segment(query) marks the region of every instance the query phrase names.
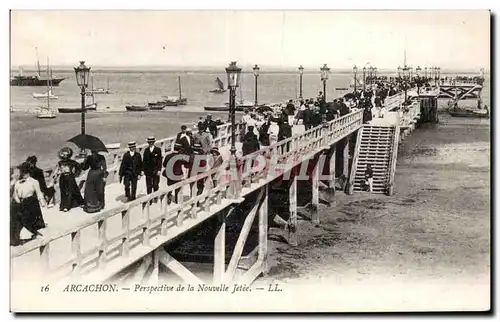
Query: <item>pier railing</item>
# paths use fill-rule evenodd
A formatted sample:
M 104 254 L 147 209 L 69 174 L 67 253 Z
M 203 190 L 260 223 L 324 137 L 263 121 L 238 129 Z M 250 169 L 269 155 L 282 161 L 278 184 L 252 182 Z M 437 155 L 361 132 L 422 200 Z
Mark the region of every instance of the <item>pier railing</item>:
M 247 194 L 263 186 L 304 161 L 313 157 L 339 140 L 362 127 L 362 111 L 359 110 L 262 149 L 240 159 L 244 164 L 260 155 L 266 160 L 275 159 L 282 172 L 274 171 L 275 167 L 268 166 L 260 167 L 255 166 L 241 167 L 237 177 L 220 175 L 220 168 L 215 168 L 109 210 L 103 211 L 89 218 L 77 226 L 66 229 L 53 236 L 39 239 L 15 249 L 11 254 L 11 265 L 25 256 L 35 255 L 28 266 L 32 277 L 39 268 L 43 280 L 55 280 L 67 276 L 79 277 L 85 273 L 90 280 L 107 278 L 117 273 L 153 250 L 222 210 L 231 204 L 238 202 Z M 63 256 L 56 250 L 52 251 L 52 245 L 60 240 L 71 245 L 70 254 L 57 264 L 50 263 L 53 256 Z M 97 231 L 97 235 L 82 243 L 82 231 L 92 228 Z M 175 194 L 175 190 L 179 191 L 178 203 L 168 204 L 168 194 Z M 196 190 L 196 183 L 200 180 L 204 180 L 204 189 L 200 194 Z M 118 219 L 114 226 L 118 231 L 113 236 L 109 233 L 111 222 Z M 132 225 L 131 216 L 140 214 L 139 224 Z M 235 182 L 239 187 L 237 196 L 229 192 L 235 188 Z M 88 245 L 91 249 L 83 250 L 82 245 Z M 165 139 L 164 147 L 171 143 Z M 191 192 L 185 197 L 185 191 Z

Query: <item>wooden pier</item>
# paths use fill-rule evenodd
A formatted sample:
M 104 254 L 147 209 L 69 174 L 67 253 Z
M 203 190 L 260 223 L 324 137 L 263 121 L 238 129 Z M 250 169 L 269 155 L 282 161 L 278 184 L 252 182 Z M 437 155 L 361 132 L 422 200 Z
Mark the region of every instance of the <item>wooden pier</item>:
M 391 194 L 394 190 L 394 179 L 398 145 L 404 137 L 413 131 L 420 117 L 420 102 L 417 98 L 410 106 L 401 107 L 405 95 L 398 94 L 385 100 L 387 105 L 379 111 L 379 117 L 367 124 L 362 123 L 363 110 L 357 110 L 307 131 L 295 126 L 293 136 L 239 159 L 244 166 L 231 175 L 219 176 L 221 169 L 213 169 L 170 186 L 165 185 L 163 179 L 159 191 L 141 197 L 144 187 L 138 186 L 139 199 L 125 203 L 120 199 L 122 188 L 118 183 L 118 168 L 124 151 L 112 152 L 110 173 L 106 189 L 106 204 L 108 209 L 96 214 L 87 214 L 80 210 L 73 210 L 67 213 L 44 209 L 49 228 L 44 237 L 12 249 L 11 256 L 12 283 L 66 283 L 70 281 L 91 282 L 103 282 L 121 273 L 133 264 L 137 267 L 131 274 L 136 281 L 157 283 L 161 266 L 165 267 L 187 282 L 196 284 L 226 282 L 250 283 L 267 270 L 267 256 L 269 192 L 277 181 L 286 186 L 289 198 L 289 218 L 282 220 L 281 231 L 286 241 L 293 245 L 301 245 L 297 238 L 297 193 L 299 181 L 306 180 L 312 184 L 312 191 L 309 210 L 312 223 L 320 224 L 322 220 L 317 212 L 320 197 L 333 201 L 335 194 L 336 173 L 341 172 L 347 179 L 346 192 L 362 191 L 360 182 L 366 163 L 375 163 L 376 192 Z M 214 240 L 213 277 L 210 281 L 202 280 L 166 251 L 164 246 L 207 219 L 217 217 L 218 221 Z M 226 223 L 242 203 L 251 200 L 251 210 L 247 212 L 229 263 L 225 263 Z M 229 154 L 231 124 L 219 126 L 219 136 L 214 142 L 230 165 L 235 165 Z M 258 246 L 244 257 L 243 251 L 254 220 L 258 220 Z M 157 141 L 165 154 L 172 150 L 175 137 Z M 167 195 L 177 189 L 181 189 L 179 203 L 167 204 Z M 196 184 L 201 179 L 204 183 L 203 193 L 197 195 Z M 335 169 L 339 157 L 342 161 L 342 170 Z M 304 167 L 307 175 L 305 180 L 301 177 Z M 321 158 L 327 160 L 327 165 L 319 161 Z M 142 152 L 143 146 L 138 146 L 138 152 Z M 355 147 L 352 154 L 350 146 Z M 63 216 L 65 224 L 60 223 Z

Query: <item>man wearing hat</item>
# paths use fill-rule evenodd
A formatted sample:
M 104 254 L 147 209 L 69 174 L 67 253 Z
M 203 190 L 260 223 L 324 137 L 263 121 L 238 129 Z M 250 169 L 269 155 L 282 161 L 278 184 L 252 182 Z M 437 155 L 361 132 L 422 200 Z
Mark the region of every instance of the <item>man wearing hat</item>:
M 147 142 L 149 146 L 144 150 L 143 157 L 143 172 L 146 178 L 146 185 L 148 194 L 159 189 L 159 185 L 160 175 L 162 167 L 162 153 L 160 148 L 154 145 L 156 139 L 152 136 L 147 138 Z
M 207 114 L 205 122 L 205 126 L 210 132 L 213 138 L 216 138 L 218 134 L 218 130 L 216 122 L 212 120 L 212 116 L 211 114 Z
M 142 169 L 142 159 L 140 154 L 136 152 L 136 142 L 128 142 L 129 151 L 124 154 L 120 167 L 119 172 L 120 183 L 122 182 L 122 178 L 125 186 L 125 194 L 129 202 L 136 199 L 137 182 L 140 178 L 140 176 Z

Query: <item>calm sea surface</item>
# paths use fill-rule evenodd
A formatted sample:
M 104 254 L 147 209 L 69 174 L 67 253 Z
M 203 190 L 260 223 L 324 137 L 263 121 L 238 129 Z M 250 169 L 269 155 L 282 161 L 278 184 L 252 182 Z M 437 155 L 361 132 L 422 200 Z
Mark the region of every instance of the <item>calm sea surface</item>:
M 217 106 L 228 101 L 228 92 L 221 94 L 208 93 L 210 89 L 214 88 L 214 81 L 217 76 L 226 84 L 227 78 L 223 70 L 218 74 L 213 73 L 191 72 L 179 73 L 175 72 L 121 71 L 95 71 L 94 76 L 94 88 L 106 88 L 108 83 L 112 94 L 95 95 L 95 101 L 100 107 L 105 108 L 109 107 L 109 111 L 125 111 L 125 105 L 134 104 L 139 105 L 159 100 L 166 95 L 178 95 L 178 76 L 181 76 L 182 96 L 188 98 L 188 105 L 180 107 L 168 107 L 164 110 L 202 112 L 204 106 Z M 299 93 L 299 77 L 297 73 L 278 73 L 268 74 L 262 73 L 258 79 L 258 97 L 259 103 L 275 103 L 298 97 Z M 55 107 L 80 107 L 80 100 L 79 89 L 76 83 L 74 72 L 68 70 L 55 72 L 53 77 L 67 77 L 53 91 L 59 98 L 50 102 Z M 47 89 L 43 87 L 23 87 L 11 86 L 11 110 L 16 111 L 35 111 L 40 104 L 45 104 L 44 100 L 33 99 L 32 93 L 44 93 Z M 337 97 L 347 93 L 336 88 L 347 88 L 352 82 L 352 75 L 344 73 L 332 72 L 327 84 L 327 99 Z M 305 98 L 317 96 L 318 91 L 323 90 L 319 74 L 303 74 L 303 94 Z M 254 74 L 243 74 L 241 90 L 238 90 L 238 98 L 253 102 L 255 96 L 254 89 Z M 482 93 L 484 103 L 490 105 L 489 98 L 489 75 Z M 25 75 L 32 74 L 25 71 Z M 12 71 L 15 76 L 17 71 Z M 91 99 L 87 98 L 89 104 Z

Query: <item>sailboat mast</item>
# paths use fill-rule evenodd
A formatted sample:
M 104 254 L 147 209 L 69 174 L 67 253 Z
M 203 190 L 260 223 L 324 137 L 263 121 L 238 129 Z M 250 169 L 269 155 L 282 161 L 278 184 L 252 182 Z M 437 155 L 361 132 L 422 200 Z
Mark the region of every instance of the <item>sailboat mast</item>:
M 49 59 L 47 56 L 47 74 L 48 78 L 47 83 L 47 108 L 50 109 L 50 104 L 51 86 L 51 81 L 50 83 L 51 78 L 49 70 Z
M 181 85 L 181 81 L 180 76 L 178 76 L 178 80 L 179 96 L 179 102 L 182 98 Z
M 38 77 L 39 76 L 41 76 L 41 74 L 39 60 L 37 47 L 35 47 L 37 62 Z

